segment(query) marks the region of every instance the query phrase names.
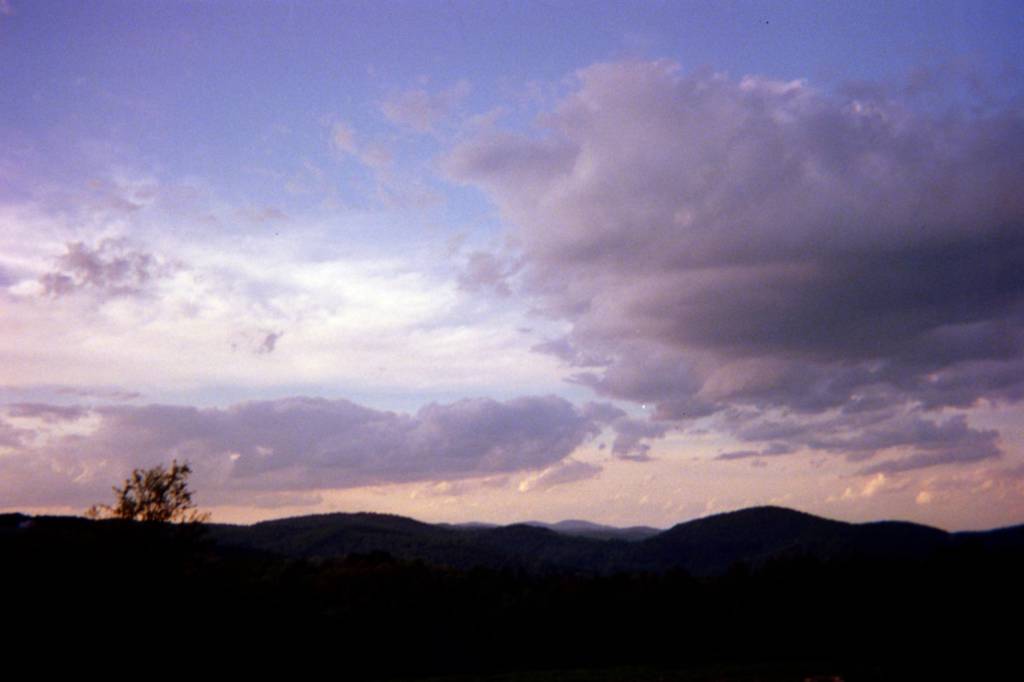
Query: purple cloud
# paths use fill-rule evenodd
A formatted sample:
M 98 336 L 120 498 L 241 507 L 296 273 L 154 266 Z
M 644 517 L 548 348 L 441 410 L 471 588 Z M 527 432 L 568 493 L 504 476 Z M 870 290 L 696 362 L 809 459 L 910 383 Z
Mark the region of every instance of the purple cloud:
M 470 292 L 491 291 L 502 297 L 511 295 L 512 291 L 507 280 L 516 273 L 517 265 L 504 262 L 498 257 L 490 253 L 477 251 L 470 254 L 463 270 L 459 273 L 458 282 L 460 288 Z
M 453 149 L 445 163 L 452 178 L 479 186 L 493 198 L 511 224 L 525 261 L 520 278 L 541 311 L 572 324 L 569 335 L 536 348 L 588 369 L 570 378 L 608 397 L 653 404 L 660 419 L 679 422 L 716 413 L 779 410 L 801 415 L 808 428 L 816 428 L 822 415 L 970 408 L 981 400 L 1011 402 L 1024 397 L 1024 230 L 1024 116 L 1012 106 L 938 116 L 874 88 L 827 95 L 800 82 L 784 83 L 753 77 L 735 80 L 708 71 L 685 73 L 669 62 L 598 63 L 577 73 L 575 88 L 542 118 L 544 129 L 534 135 L 484 131 Z M 973 450 L 901 459 L 907 467 L 995 455 L 993 439 Z M 949 424 L 921 418 L 937 430 Z M 927 427 L 907 437 L 927 439 Z
M 0 419 L 0 447 L 16 447 L 20 446 L 25 438 L 31 435 L 31 432 L 25 429 L 21 429 L 13 426 Z
M 268 354 L 274 351 L 277 343 L 283 335 L 284 331 L 268 331 L 263 338 L 256 351 L 257 354 Z
M 842 456 L 852 462 L 861 462 L 896 452 L 905 454 L 861 468 L 859 474 L 893 473 L 943 464 L 969 463 L 1002 456 L 998 432 L 994 430 L 980 430 L 970 426 L 965 415 L 954 415 L 944 420 L 926 417 L 919 411 L 892 414 L 889 410 L 843 413 L 816 419 L 797 416 L 784 419 L 766 418 L 751 414 L 730 416 L 733 423 L 726 426 L 740 440 L 751 443 L 771 442 L 761 450 L 747 449 L 720 454 L 716 459 L 729 460 L 788 454 L 802 449 L 826 452 Z
M 864 475 L 870 475 L 880 473 L 889 474 L 902 472 L 945 464 L 961 464 L 975 462 L 999 456 L 999 451 L 994 444 L 984 444 L 980 447 L 974 446 L 962 448 L 946 448 L 930 451 L 920 452 L 907 456 L 877 463 L 860 469 L 857 473 Z
M 596 477 L 602 471 L 602 467 L 589 463 L 569 458 L 545 469 L 536 475 L 525 479 L 521 482 L 518 488 L 520 492 L 540 491 L 547 490 L 553 487 Z
M 669 429 L 669 424 L 643 419 L 630 418 L 624 410 L 608 403 L 591 402 L 584 406 L 582 413 L 596 423 L 610 426 L 616 435 L 611 448 L 612 454 L 621 459 L 637 461 L 649 461 L 650 444 L 646 441 L 661 438 Z
M 141 393 L 118 388 L 90 387 L 58 387 L 55 392 L 62 395 L 69 395 L 78 397 L 95 398 L 114 401 L 126 401 L 135 400 L 142 397 Z
M 35 418 L 51 423 L 77 420 L 89 414 L 89 409 L 78 406 L 65 406 L 34 403 L 16 403 L 8 406 L 7 413 L 10 417 Z
M 761 450 L 741 450 L 725 452 L 718 455 L 715 459 L 720 460 L 727 460 L 752 459 L 764 457 L 770 457 L 791 454 L 795 451 L 795 448 L 784 443 L 773 443 Z
M 59 298 L 85 289 L 106 297 L 113 297 L 141 293 L 152 280 L 166 272 L 166 266 L 160 263 L 154 255 L 132 249 L 125 240 L 104 240 L 95 247 L 91 247 L 82 242 L 66 243 L 66 253 L 57 260 L 55 269 L 39 278 L 45 295 Z
M 431 92 L 422 88 L 411 89 L 391 96 L 381 104 L 381 111 L 391 122 L 411 129 L 419 133 L 428 133 L 433 131 L 455 108 L 469 93 L 471 87 L 467 81 L 460 81 L 450 87 L 436 92 Z
M 195 469 L 197 488 L 205 491 L 207 501 L 225 490 L 296 491 L 433 480 L 451 480 L 514 472 L 543 470 L 557 465 L 597 432 L 597 425 L 569 402 L 553 396 L 535 396 L 500 402 L 487 399 L 468 399 L 446 405 L 430 404 L 412 415 L 375 410 L 344 400 L 297 398 L 245 403 L 222 409 L 164 405 L 98 407 L 89 412 L 100 421 L 92 433 L 62 436 L 44 446 L 24 445 L 0 459 L 0 495 L 11 504 L 44 504 L 100 495 L 132 468 L 174 459 L 190 461 Z M 79 409 L 27 404 L 7 408 L 10 416 L 73 420 L 81 416 Z M 557 476 L 583 475 L 578 466 Z
M 763 454 L 757 450 L 740 450 L 738 451 L 731 451 L 719 454 L 715 459 L 722 460 L 733 460 L 759 458 Z

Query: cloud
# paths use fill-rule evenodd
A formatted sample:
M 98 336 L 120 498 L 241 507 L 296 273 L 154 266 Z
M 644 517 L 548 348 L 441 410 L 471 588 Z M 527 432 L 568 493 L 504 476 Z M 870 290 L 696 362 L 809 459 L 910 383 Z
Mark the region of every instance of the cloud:
M 872 496 L 881 489 L 885 487 L 887 480 L 886 476 L 882 473 L 878 473 L 866 483 L 860 492 L 860 496 L 870 497 Z
M 604 402 L 590 402 L 584 405 L 583 410 L 584 415 L 598 423 L 605 424 L 610 424 L 616 421 L 627 417 L 627 413 L 622 409 L 610 403 Z
M 73 294 L 80 291 L 90 291 L 103 297 L 115 297 L 142 293 L 152 280 L 167 273 L 169 268 L 152 254 L 133 249 L 126 240 L 118 239 L 106 239 L 91 247 L 82 242 L 70 242 L 65 245 L 66 253 L 57 260 L 55 269 L 41 276 L 40 281 L 44 295 L 57 298 Z
M 4 385 L 91 388 L 116 387 L 144 391 L 155 401 L 161 392 L 230 391 L 233 397 L 274 386 L 342 385 L 355 392 L 428 390 L 435 396 L 487 395 L 498 387 L 507 395 L 546 393 L 558 386 L 553 361 L 532 354 L 515 326 L 520 309 L 505 305 L 486 310 L 458 290 L 449 267 L 437 267 L 421 248 L 394 251 L 383 246 L 381 216 L 348 215 L 345 230 L 328 229 L 308 215 L 288 217 L 286 233 L 271 225 L 253 227 L 243 213 L 269 204 L 248 202 L 239 207 L 218 196 L 198 208 L 224 219 L 219 228 L 196 222 L 187 196 L 178 202 L 172 197 L 156 202 L 128 218 L 96 216 L 75 203 L 60 211 L 29 202 L 15 206 L 0 203 L 0 266 L 11 282 L 0 294 L 6 334 L 0 334 Z M 69 285 L 46 296 L 40 278 L 66 276 Z M 63 261 L 69 250 L 86 262 L 82 269 Z M 269 355 L 268 337 L 283 332 Z M 49 400 L 41 393 L 15 400 Z M 140 263 L 138 276 L 124 264 Z M 119 242 L 107 241 L 111 234 L 125 235 Z
M 238 500 L 242 504 L 251 505 L 260 509 L 279 509 L 289 507 L 314 507 L 319 505 L 324 501 L 322 496 L 317 493 L 303 493 L 273 493 L 251 496 L 243 496 Z
M 715 459 L 722 460 L 728 460 L 749 459 L 761 457 L 762 453 L 756 450 L 741 450 L 737 451 L 731 451 L 719 454 Z
M 30 431 L 13 426 L 5 421 L 0 420 L 0 448 L 15 448 L 20 446 L 25 438 L 31 435 Z
M 643 419 L 632 418 L 623 410 L 609 403 L 590 402 L 583 407 L 583 414 L 598 424 L 610 426 L 615 434 L 611 450 L 613 455 L 621 459 L 636 461 L 648 461 L 650 446 L 646 441 L 663 437 L 670 428 L 669 424 Z
M 887 410 L 873 412 L 831 413 L 823 418 L 811 419 L 804 416 L 781 418 L 749 414 L 736 414 L 731 417 L 733 423 L 725 427 L 739 440 L 750 443 L 769 442 L 765 448 L 732 451 L 718 455 L 717 460 L 732 460 L 790 454 L 800 450 L 825 452 L 843 456 L 850 462 L 862 462 L 882 456 L 896 457 L 861 467 L 858 472 L 863 475 L 889 474 L 946 464 L 960 464 L 998 458 L 1002 455 L 997 430 L 978 430 L 970 426 L 965 415 L 959 414 L 942 419 L 925 417 L 920 410 L 893 413 Z
M 805 442 L 814 448 L 847 453 L 865 453 L 896 447 L 911 446 L 922 449 L 939 450 L 974 448 L 980 453 L 985 452 L 989 456 L 995 456 L 995 442 L 999 434 L 993 430 L 981 431 L 971 428 L 963 415 L 957 415 L 942 421 L 924 419 L 917 415 L 899 415 L 876 424 L 852 429 L 850 434 L 814 433 Z
M 331 142 L 336 149 L 343 152 L 351 154 L 356 154 L 357 148 L 355 134 L 352 128 L 343 122 L 335 122 L 331 129 Z
M 289 216 L 276 207 L 267 205 L 268 206 L 250 206 L 239 209 L 236 213 L 244 219 L 258 224 L 265 223 L 277 223 L 289 220 Z
M 792 446 L 781 442 L 771 444 L 760 450 L 742 450 L 730 451 L 719 454 L 715 459 L 728 461 L 729 460 L 751 459 L 792 454 L 797 449 Z M 765 466 L 761 462 L 758 466 Z
M 412 490 L 409 495 L 410 499 L 424 497 L 445 498 L 452 500 L 464 495 L 471 494 L 485 488 L 492 489 L 500 489 L 507 488 L 510 474 L 498 474 L 496 475 L 451 481 L 447 480 L 423 483 Z
M 522 288 L 545 314 L 571 324 L 570 333 L 535 347 L 583 370 L 569 378 L 611 398 L 654 404 L 657 418 L 678 423 L 737 410 L 744 416 L 783 410 L 810 430 L 840 415 L 852 429 L 855 414 L 906 414 L 914 409 L 970 408 L 982 401 L 1013 402 L 1024 397 L 1024 225 L 1024 117 L 1017 108 L 989 106 L 939 116 L 877 88 L 830 95 L 800 81 L 782 82 L 751 76 L 737 80 L 708 71 L 684 72 L 674 63 L 631 61 L 593 65 L 578 72 L 570 93 L 540 117 L 542 128 L 533 134 L 484 130 L 453 148 L 444 163 L 451 178 L 483 188 L 501 209 L 523 254 Z M 865 473 L 996 457 L 995 437 L 960 423 L 921 417 L 899 444 L 924 450 Z M 864 439 L 890 437 L 890 443 L 823 442 L 815 446 L 850 456 L 856 445 L 864 456 L 895 446 L 893 433 L 878 429 L 863 433 Z M 927 439 L 942 429 L 971 433 L 968 443 L 935 449 Z M 814 441 L 806 434 L 792 440 L 766 434 L 765 440 L 793 448 Z M 737 434 L 748 419 L 728 422 Z
M 517 268 L 516 264 L 510 264 L 491 253 L 480 251 L 475 251 L 469 255 L 468 260 L 464 268 L 458 275 L 458 284 L 461 290 L 472 292 L 483 292 L 490 291 L 502 297 L 510 296 L 512 291 L 508 281 L 511 276 L 515 274 Z
M 369 141 L 362 139 L 350 125 L 341 121 L 336 121 L 331 125 L 329 133 L 330 144 L 335 150 L 343 155 L 353 157 L 366 166 L 372 171 L 379 186 L 376 192 L 390 191 L 387 186 L 395 183 L 394 173 L 392 167 L 393 153 L 387 144 L 381 141 Z
M 601 472 L 601 467 L 590 463 L 570 458 L 546 468 L 538 473 L 522 480 L 518 487 L 519 492 L 542 491 L 556 486 L 593 478 Z
M 1010 479 L 1024 479 L 1024 463 L 1020 463 L 1014 466 L 1004 469 L 998 472 L 1000 476 Z
M 99 407 L 89 410 L 33 404 L 8 406 L 8 417 L 41 417 L 57 428 L 36 435 L 37 445 L 22 445 L 0 459 L 0 495 L 7 504 L 41 505 L 57 501 L 78 500 L 99 494 L 134 468 L 175 459 L 191 461 L 196 473 L 196 486 L 208 501 L 230 491 L 302 491 L 420 481 L 453 480 L 552 468 L 541 485 L 567 482 L 591 469 L 575 465 L 563 470 L 555 467 L 598 431 L 595 424 L 567 401 L 553 396 L 531 396 L 502 402 L 486 399 L 468 399 L 445 405 L 431 403 L 412 415 L 370 409 L 345 400 L 298 398 L 244 403 L 221 409 L 165 405 Z M 78 419 L 87 412 L 97 423 L 90 432 L 70 432 L 60 423 Z
M 1021 480 L 1021 466 L 1007 468 L 977 467 L 972 469 L 943 472 L 916 481 L 913 490 L 917 491 L 913 499 L 915 505 L 931 505 L 946 510 L 961 508 L 988 511 L 992 510 L 994 500 L 1007 500 L 1018 506 L 1024 495 L 1024 484 Z
M 943 464 L 959 464 L 970 463 L 1000 456 L 1000 452 L 994 442 L 984 442 L 977 445 L 971 445 L 963 447 L 948 447 L 920 452 L 904 457 L 877 463 L 860 469 L 858 473 L 865 475 L 880 473 L 896 473 L 935 466 Z
M 637 461 L 646 461 L 650 459 L 649 452 L 651 446 L 646 440 L 661 438 L 669 430 L 669 425 L 648 420 L 625 418 L 620 418 L 611 423 L 616 435 L 612 445 L 612 454 L 622 459 Z
M 256 350 L 256 354 L 268 354 L 274 351 L 277 343 L 283 335 L 284 331 L 268 331 L 265 335 Z
M 88 397 L 120 402 L 133 400 L 143 397 L 140 392 L 117 388 L 87 387 L 59 387 L 55 389 L 55 393 L 62 395 L 67 395 L 79 397 Z
M 880 493 L 885 494 L 899 493 L 907 489 L 908 482 L 895 483 L 884 473 L 879 472 L 873 475 L 859 487 L 846 487 L 841 496 L 830 496 L 827 501 L 832 502 L 842 501 L 847 502 L 867 498 L 871 498 Z
M 608 357 L 592 355 L 576 347 L 567 339 L 563 337 L 545 341 L 533 346 L 531 350 L 556 357 L 571 367 L 595 367 L 610 364 Z
M 34 403 L 16 403 L 7 406 L 7 413 L 10 417 L 23 418 L 36 418 L 48 422 L 59 422 L 76 420 L 89 415 L 89 409 L 79 406 L 65 406 Z
M 433 132 L 437 127 L 469 93 L 471 87 L 467 81 L 461 80 L 448 88 L 433 92 L 420 88 L 411 89 L 395 94 L 381 103 L 381 110 L 387 119 L 394 123 L 420 133 Z

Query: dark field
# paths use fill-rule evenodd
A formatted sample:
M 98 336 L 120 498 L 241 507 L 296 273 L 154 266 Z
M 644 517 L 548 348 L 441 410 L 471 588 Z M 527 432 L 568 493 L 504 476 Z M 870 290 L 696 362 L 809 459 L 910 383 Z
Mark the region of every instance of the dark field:
M 860 680 L 881 679 L 880 672 L 868 673 L 861 672 L 838 674 L 822 663 L 792 663 L 784 664 L 772 662 L 761 664 L 736 665 L 722 664 L 687 668 L 621 667 L 602 669 L 570 669 L 529 671 L 489 675 L 451 676 L 423 678 L 424 682 L 641 682 L 825 682 L 845 682 L 856 679 Z
M 916 553 L 841 552 L 824 558 L 793 550 L 755 562 L 739 561 L 721 572 L 696 576 L 685 570 L 591 571 L 517 566 L 461 568 L 394 556 L 384 551 L 301 558 L 213 542 L 214 528 L 7 516 L 0 537 L 0 578 L 7 587 L 5 616 L 21 628 L 8 638 L 9 650 L 42 634 L 74 660 L 110 660 L 135 670 L 158 654 L 190 666 L 283 673 L 327 667 L 345 679 L 530 681 L 577 680 L 639 682 L 938 679 L 990 679 L 1007 668 L 1019 643 L 1017 624 L 1023 601 L 1020 585 L 1024 556 L 1013 541 L 983 542 L 974 538 Z

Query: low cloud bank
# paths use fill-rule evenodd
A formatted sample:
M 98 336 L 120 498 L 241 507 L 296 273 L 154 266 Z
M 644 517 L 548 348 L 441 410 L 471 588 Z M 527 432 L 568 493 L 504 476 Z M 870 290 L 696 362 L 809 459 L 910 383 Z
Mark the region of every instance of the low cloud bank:
M 86 504 L 109 496 L 109 488 L 134 467 L 149 466 L 174 459 L 191 461 L 204 501 L 239 499 L 232 492 L 298 491 L 420 481 L 460 479 L 526 471 L 543 472 L 537 484 L 542 487 L 595 475 L 600 467 L 565 458 L 600 431 L 603 423 L 556 396 L 529 396 L 502 402 L 486 399 L 467 399 L 445 405 L 431 404 L 410 415 L 368 408 L 345 400 L 298 398 L 244 403 L 225 408 L 201 408 L 172 405 L 65 407 L 35 403 L 7 405 L 0 420 L 0 445 L 9 449 L 0 459 L 0 497 L 9 505 Z

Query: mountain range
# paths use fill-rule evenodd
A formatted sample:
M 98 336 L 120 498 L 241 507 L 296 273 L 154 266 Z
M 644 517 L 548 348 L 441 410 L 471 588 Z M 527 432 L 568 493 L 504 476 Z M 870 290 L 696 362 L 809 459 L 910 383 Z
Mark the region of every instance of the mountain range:
M 0 583 L 9 586 L 4 614 L 34 639 L 63 623 L 72 629 L 57 638 L 63 646 L 89 633 L 77 662 L 101 651 L 136 651 L 142 665 L 151 665 L 154 642 L 187 641 L 167 659 L 199 668 L 226 650 L 258 653 L 237 658 L 262 667 L 268 651 L 290 666 L 300 660 L 341 666 L 350 679 L 413 679 L 418 676 L 628 665 L 647 666 L 648 678 L 629 673 L 576 677 L 553 675 L 513 679 L 720 679 L 724 677 L 664 676 L 649 666 L 743 664 L 758 672 L 766 661 L 789 662 L 800 670 L 787 677 L 747 676 L 727 679 L 1013 679 L 993 673 L 1016 663 L 1017 641 L 1013 618 L 1024 606 L 1019 583 L 1024 564 L 1024 525 L 981 532 L 954 533 L 906 522 L 846 523 L 778 507 L 756 507 L 681 523 L 668 529 L 615 529 L 585 522 L 444 525 L 382 513 L 327 514 L 280 519 L 248 525 L 209 524 L 205 526 L 0 514 Z
M 550 524 L 533 522 L 502 526 L 482 524 L 430 524 L 399 516 L 370 513 L 341 513 L 285 518 L 246 526 L 211 524 L 208 535 L 219 546 L 236 551 L 258 552 L 295 558 L 325 558 L 376 554 L 462 569 L 478 567 L 601 574 L 620 572 L 682 570 L 696 576 L 721 574 L 741 563 L 755 568 L 777 559 L 811 558 L 822 561 L 853 559 L 927 559 L 937 553 L 971 547 L 1005 551 L 1024 549 L 1024 525 L 990 531 L 953 533 L 915 523 L 890 521 L 857 524 L 832 520 L 781 507 L 756 507 L 687 521 L 662 531 L 648 527 L 616 528 L 576 520 Z

